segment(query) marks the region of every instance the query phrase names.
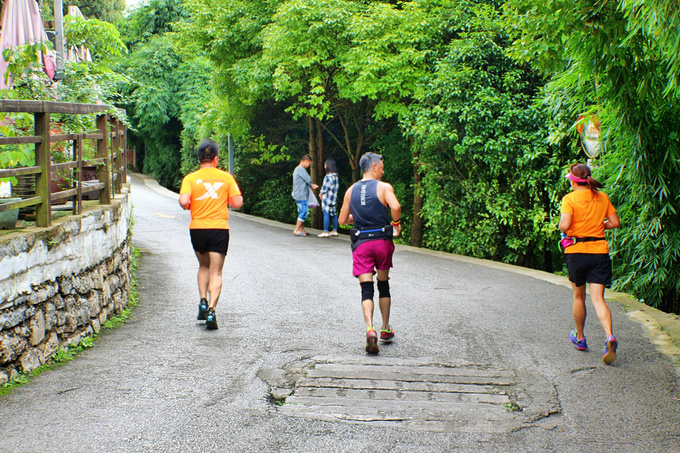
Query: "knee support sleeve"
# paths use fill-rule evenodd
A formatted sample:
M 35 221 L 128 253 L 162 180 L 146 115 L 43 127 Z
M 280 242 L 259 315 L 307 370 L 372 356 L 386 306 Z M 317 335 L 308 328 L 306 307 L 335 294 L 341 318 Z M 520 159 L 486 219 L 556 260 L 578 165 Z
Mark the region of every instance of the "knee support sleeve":
M 390 289 L 389 280 L 382 281 L 378 280 L 377 285 L 379 294 L 379 298 L 386 298 L 391 297 L 390 294 Z
M 368 299 L 373 300 L 374 294 L 374 290 L 373 281 L 369 281 L 371 282 L 361 282 L 360 284 L 361 286 L 362 302 Z

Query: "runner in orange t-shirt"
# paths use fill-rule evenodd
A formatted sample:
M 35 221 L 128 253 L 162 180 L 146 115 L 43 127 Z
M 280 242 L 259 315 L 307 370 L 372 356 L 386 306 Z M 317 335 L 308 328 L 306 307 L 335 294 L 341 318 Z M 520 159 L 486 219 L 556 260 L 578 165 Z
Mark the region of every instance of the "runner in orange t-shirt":
M 605 287 L 611 286 L 612 268 L 608 246 L 605 236 L 605 230 L 618 228 L 620 223 L 617 213 L 606 194 L 597 190 L 604 186 L 592 178 L 590 168 L 582 164 L 573 164 L 566 176 L 571 182 L 572 191 L 563 197 L 559 228 L 567 237 L 563 241 L 574 244 L 565 246 L 565 259 L 574 295 L 573 312 L 576 328 L 569 335 L 571 342 L 580 350 L 587 350 L 587 344 L 584 334 L 584 328 L 586 317 L 586 283 L 590 283 L 590 295 L 598 316 L 607 336 L 602 362 L 609 364 L 615 360 L 618 343 L 612 331 L 611 312 L 604 299 Z
M 205 320 L 207 329 L 218 329 L 215 312 L 222 288 L 222 271 L 226 256 L 229 242 L 228 207 L 240 208 L 244 202 L 241 193 L 232 175 L 217 168 L 219 157 L 219 149 L 217 144 L 205 139 L 198 147 L 198 158 L 200 162 L 200 169 L 188 175 L 183 179 L 180 191 L 179 204 L 183 209 L 191 211 L 190 235 L 192 244 L 199 263 L 198 275 L 197 279 L 200 298 L 198 316 L 198 320 Z

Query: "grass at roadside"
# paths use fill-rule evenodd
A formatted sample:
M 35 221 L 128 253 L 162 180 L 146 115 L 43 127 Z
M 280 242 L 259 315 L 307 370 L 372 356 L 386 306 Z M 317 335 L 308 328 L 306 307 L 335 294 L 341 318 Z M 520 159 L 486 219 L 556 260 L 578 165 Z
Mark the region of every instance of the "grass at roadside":
M 15 388 L 29 382 L 31 378 L 62 365 L 72 360 L 84 351 L 93 347 L 100 336 L 111 330 L 126 324 L 131 319 L 132 311 L 139 303 L 139 299 L 135 274 L 139 264 L 140 251 L 132 246 L 131 255 L 131 276 L 128 305 L 120 314 L 110 318 L 102 324 L 102 328 L 99 333 L 85 338 L 75 345 L 61 348 L 53 354 L 49 361 L 29 373 L 20 373 L 12 380 L 0 386 L 0 397 L 12 393 Z

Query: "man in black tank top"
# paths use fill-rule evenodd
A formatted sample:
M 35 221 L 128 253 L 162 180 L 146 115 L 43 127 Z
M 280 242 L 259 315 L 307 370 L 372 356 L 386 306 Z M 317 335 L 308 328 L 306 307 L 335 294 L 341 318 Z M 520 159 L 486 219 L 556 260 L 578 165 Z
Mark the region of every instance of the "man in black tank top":
M 367 329 L 366 338 L 366 352 L 373 354 L 378 354 L 378 335 L 373 326 L 374 296 L 373 275 L 377 273 L 377 283 L 382 324 L 380 331 L 380 339 L 384 342 L 391 342 L 395 334 L 389 322 L 391 299 L 389 288 L 389 270 L 392 266 L 392 258 L 394 250 L 393 237 L 401 233 L 401 225 L 400 221 L 401 207 L 390 184 L 380 181 L 383 171 L 382 156 L 370 152 L 361 157 L 360 166 L 363 173 L 363 179 L 357 182 L 347 190 L 338 219 L 340 224 L 354 224 L 351 234 L 353 257 L 353 275 L 359 279 L 362 296 L 362 308 Z M 393 219 L 390 223 L 387 207 Z

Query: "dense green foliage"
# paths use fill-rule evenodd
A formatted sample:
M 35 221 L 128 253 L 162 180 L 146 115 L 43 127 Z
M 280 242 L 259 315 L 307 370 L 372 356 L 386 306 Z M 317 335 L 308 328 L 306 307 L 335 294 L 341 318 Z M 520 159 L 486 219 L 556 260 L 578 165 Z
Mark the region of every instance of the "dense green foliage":
M 163 185 L 177 189 L 182 176 L 181 163 L 181 152 L 182 134 L 186 134 L 199 119 L 209 88 L 209 68 L 197 58 L 189 62 L 176 51 L 171 32 L 171 25 L 183 18 L 183 8 L 180 0 L 153 0 L 144 4 L 131 13 L 127 20 L 119 26 L 123 40 L 129 47 L 130 54 L 118 63 L 117 70 L 127 76 L 131 81 L 121 88 L 125 94 L 125 102 L 121 104 L 127 110 L 133 130 L 130 135 L 130 145 L 136 148 L 138 167 L 145 173 L 152 175 Z
M 546 102 L 555 110 L 567 108 L 579 112 L 592 111 L 601 120 L 605 153 L 594 161 L 597 176 L 608 183 L 610 197 L 618 209 L 624 227 L 614 233 L 613 240 L 616 286 L 628 291 L 652 305 L 670 311 L 680 312 L 680 182 L 680 138 L 676 121 L 680 113 L 680 95 L 679 76 L 680 17 L 670 2 L 644 2 L 632 0 L 621 2 L 603 2 L 551 0 L 539 3 L 514 0 L 510 13 L 523 32 L 515 47 L 515 54 L 532 62 L 551 78 Z M 557 9 L 563 11 L 558 17 L 552 13 Z M 571 124 L 563 124 L 566 130 Z
M 498 23 L 497 12 L 491 8 L 471 7 L 461 12 L 455 25 L 457 37 L 449 43 L 422 91 L 424 95 L 412 109 L 413 132 L 422 146 L 419 157 L 422 166 L 425 201 L 423 213 L 427 225 L 423 244 L 428 247 L 528 266 L 553 270 L 553 247 L 557 240 L 554 220 L 558 215 L 559 199 L 567 185 L 560 182 L 565 163 L 573 156 L 568 150 L 549 145 L 545 139 L 548 133 L 548 114 L 533 103 L 541 80 L 509 59 L 503 51 L 509 40 L 504 32 L 491 29 L 488 24 Z

